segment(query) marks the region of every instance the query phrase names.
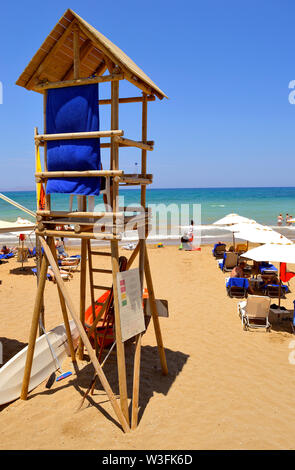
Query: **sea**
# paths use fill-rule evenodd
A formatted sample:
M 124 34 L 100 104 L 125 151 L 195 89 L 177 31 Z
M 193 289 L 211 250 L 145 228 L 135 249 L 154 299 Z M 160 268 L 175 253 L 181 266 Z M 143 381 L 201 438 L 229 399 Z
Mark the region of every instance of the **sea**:
M 207 188 L 147 189 L 147 205 L 152 209 L 154 225 L 149 238 L 150 243 L 160 242 L 164 244 L 177 244 L 193 219 L 194 223 L 194 240 L 199 244 L 212 244 L 220 240 L 226 242 L 232 240 L 232 233 L 227 230 L 221 229 L 214 225 L 214 222 L 231 213 L 235 213 L 254 220 L 261 224 L 270 226 L 290 239 L 295 241 L 295 225 L 290 227 L 284 223 L 281 227 L 277 227 L 277 216 L 281 213 L 285 219 L 287 213 L 295 218 L 295 187 L 254 187 L 249 188 Z M 36 211 L 36 196 L 35 191 L 11 191 L 2 193 L 9 198 L 33 211 Z M 32 221 L 34 220 L 27 214 L 0 199 L 0 219 L 15 222 L 18 217 Z M 120 206 L 138 205 L 140 200 L 140 190 L 134 189 L 120 189 Z M 54 194 L 52 198 L 52 210 L 69 210 L 69 196 L 64 194 Z M 15 243 L 17 239 L 16 234 L 0 234 L 0 242 L 9 244 Z M 122 239 L 122 243 L 135 242 L 136 235 L 130 229 Z M 104 209 L 101 196 L 95 198 L 95 211 Z M 73 211 L 77 208 L 76 198 L 74 198 Z M 77 241 L 70 240 L 74 245 Z

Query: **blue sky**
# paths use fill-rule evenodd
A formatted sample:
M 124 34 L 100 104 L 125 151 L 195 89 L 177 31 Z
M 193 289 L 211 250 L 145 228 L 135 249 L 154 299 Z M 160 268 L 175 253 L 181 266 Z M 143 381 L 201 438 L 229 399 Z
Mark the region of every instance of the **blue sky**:
M 150 103 L 148 111 L 149 122 L 148 139 L 155 140 L 155 151 L 148 153 L 148 171 L 154 174 L 154 187 L 226 187 L 249 186 L 293 186 L 295 170 L 294 146 L 295 106 L 289 103 L 289 82 L 295 79 L 294 38 L 295 3 L 290 0 L 215 0 L 178 2 L 165 0 L 144 2 L 128 0 L 107 2 L 54 0 L 46 4 L 46 11 L 40 10 L 40 1 L 8 2 L 1 5 L 0 30 L 0 79 L 3 85 L 3 102 L 0 106 L 0 127 L 1 131 L 0 152 L 0 190 L 34 189 L 34 161 L 33 130 L 36 125 L 42 130 L 42 97 L 15 85 L 16 80 L 65 10 L 70 7 L 115 43 L 135 61 L 170 98 Z M 120 128 L 124 129 L 126 137 L 140 139 L 139 104 L 121 105 Z M 135 163 L 140 161 L 140 151 L 125 149 L 121 154 L 121 168 L 134 171 Z M 101 118 L 101 128 L 109 129 L 109 117 L 104 107 Z M 121 96 L 135 95 L 137 90 L 133 87 L 121 86 Z M 100 87 L 101 97 L 109 97 L 109 85 Z

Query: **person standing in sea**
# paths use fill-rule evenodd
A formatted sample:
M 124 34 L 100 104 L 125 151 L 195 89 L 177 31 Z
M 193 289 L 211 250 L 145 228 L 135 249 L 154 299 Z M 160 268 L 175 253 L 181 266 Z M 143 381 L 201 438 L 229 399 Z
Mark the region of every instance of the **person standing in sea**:
M 277 216 L 277 225 L 280 226 L 281 226 L 283 222 L 283 218 L 282 214 L 279 214 L 278 218 Z

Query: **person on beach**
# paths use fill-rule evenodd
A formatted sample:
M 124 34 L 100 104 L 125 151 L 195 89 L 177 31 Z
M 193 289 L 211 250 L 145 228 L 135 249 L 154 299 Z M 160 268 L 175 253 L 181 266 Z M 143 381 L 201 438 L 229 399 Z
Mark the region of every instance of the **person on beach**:
M 230 277 L 241 278 L 245 277 L 244 273 L 244 269 L 246 265 L 247 264 L 243 261 L 238 264 L 238 265 L 233 268 L 231 272 Z
M 283 218 L 282 214 L 279 214 L 278 218 L 277 216 L 277 225 L 280 226 L 281 226 L 283 222 Z
M 286 213 L 285 220 L 286 225 L 288 225 L 289 215 L 290 214 Z
M 290 220 L 292 219 L 292 215 L 290 215 L 289 215 L 287 220 L 286 218 L 286 225 L 291 226 L 292 222 Z
M 53 282 L 56 283 L 56 278 L 53 270 L 51 266 L 49 264 L 48 268 L 47 273 L 50 275 Z M 61 269 L 59 269 L 61 275 L 62 274 L 66 274 L 68 276 L 73 277 L 72 273 L 69 273 L 68 271 Z
M 58 238 L 55 245 L 57 245 L 56 246 L 58 258 L 61 259 L 68 257 L 68 255 L 65 251 L 64 244 L 62 240 L 58 240 Z
M 181 238 L 181 242 L 188 243 L 190 242 L 190 244 L 193 240 L 194 223 L 192 219 L 191 222 L 191 223 L 188 230 L 187 230 Z

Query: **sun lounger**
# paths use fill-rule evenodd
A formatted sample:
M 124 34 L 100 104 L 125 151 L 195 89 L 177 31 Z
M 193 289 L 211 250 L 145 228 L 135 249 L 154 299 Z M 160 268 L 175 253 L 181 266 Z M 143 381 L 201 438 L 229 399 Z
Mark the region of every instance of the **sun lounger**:
M 213 249 L 212 250 L 213 256 L 217 259 L 222 259 L 224 254 L 226 250 L 226 244 L 218 243 L 216 244 L 215 244 Z
M 15 256 L 15 253 L 11 252 L 6 254 L 1 254 L 0 256 L 0 260 L 4 260 L 9 259 Z
M 249 280 L 246 278 L 237 278 L 231 277 L 233 278 L 228 278 L 226 284 L 227 294 L 232 298 L 244 298 L 248 296 Z
M 219 266 L 222 271 L 225 272 L 231 271 L 238 263 L 238 253 L 232 252 L 225 252 L 224 255 L 223 259 L 220 263 L 219 261 Z
M 271 330 L 271 325 L 268 320 L 271 300 L 270 297 L 265 296 L 253 295 L 249 295 L 246 301 L 239 302 L 238 307 L 238 312 L 242 322 L 242 325 L 245 330 L 249 330 L 251 328 L 265 328 L 267 332 Z
M 282 298 L 286 298 L 285 294 L 289 292 L 289 289 L 287 285 L 282 284 L 281 287 L 281 294 L 280 291 L 280 285 L 278 284 L 268 284 L 263 287 L 264 295 L 270 296 L 268 297 L 272 298 L 276 298 L 280 297 Z
M 70 274 L 60 273 L 62 278 L 64 279 L 68 279 L 70 278 Z M 51 281 L 53 280 L 52 276 L 48 273 L 47 274 L 47 278 L 50 282 Z M 32 268 L 32 272 L 37 276 L 37 270 L 36 268 Z
M 274 265 L 271 264 L 266 262 L 261 262 L 259 268 L 259 272 L 262 274 L 273 274 L 277 273 L 278 270 L 277 269 Z
M 241 254 L 246 252 L 247 250 L 247 244 L 237 244 L 235 250 L 237 253 Z

